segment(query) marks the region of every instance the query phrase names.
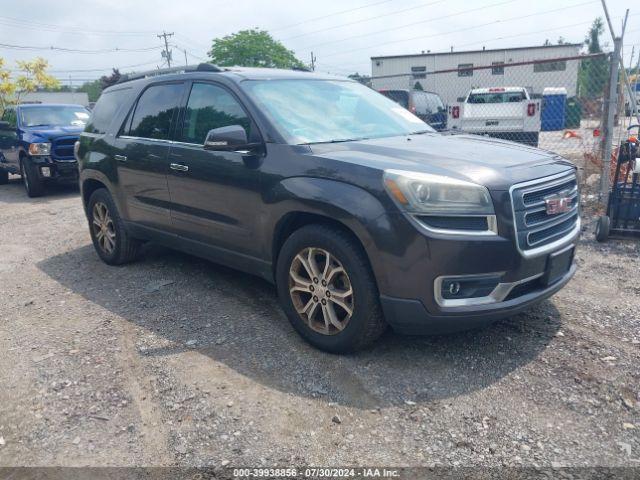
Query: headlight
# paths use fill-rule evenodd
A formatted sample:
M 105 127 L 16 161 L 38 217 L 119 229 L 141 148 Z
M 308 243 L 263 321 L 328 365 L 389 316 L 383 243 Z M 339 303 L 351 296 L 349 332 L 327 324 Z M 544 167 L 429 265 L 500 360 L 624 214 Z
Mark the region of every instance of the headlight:
M 391 197 L 407 211 L 411 213 L 434 215 L 494 215 L 494 210 L 492 200 L 486 187 L 469 182 L 449 177 L 415 172 L 392 170 L 386 170 L 384 174 L 384 185 Z
M 51 149 L 51 143 L 30 143 L 28 150 L 30 155 L 50 155 Z

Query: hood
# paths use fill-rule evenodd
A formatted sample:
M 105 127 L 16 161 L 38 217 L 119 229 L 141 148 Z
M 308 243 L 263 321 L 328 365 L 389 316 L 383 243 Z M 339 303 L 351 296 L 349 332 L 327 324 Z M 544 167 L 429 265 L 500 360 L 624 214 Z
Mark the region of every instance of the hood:
M 485 137 L 470 135 L 446 135 L 429 133 L 427 134 L 327 144 L 311 145 L 312 153 L 322 157 L 380 169 L 390 169 L 414 171 L 449 176 L 483 185 L 494 190 L 507 190 L 512 184 L 547 176 L 574 168 L 570 162 L 551 152 L 521 144 Z
M 30 141 L 34 141 L 38 140 L 43 141 L 47 141 L 56 137 L 63 136 L 79 136 L 84 129 L 84 126 L 43 126 L 23 127 L 24 133 L 30 137 Z

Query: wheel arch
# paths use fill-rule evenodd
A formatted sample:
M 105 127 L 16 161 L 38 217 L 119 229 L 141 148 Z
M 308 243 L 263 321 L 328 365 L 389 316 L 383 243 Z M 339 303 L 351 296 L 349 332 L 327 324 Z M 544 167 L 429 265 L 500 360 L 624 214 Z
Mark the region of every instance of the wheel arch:
M 386 283 L 384 268 L 381 264 L 380 255 L 381 242 L 388 243 L 393 235 L 392 221 L 384 207 L 376 197 L 361 187 L 335 180 L 301 177 L 285 179 L 272 193 L 267 203 L 276 202 L 275 213 L 264 227 L 268 229 L 266 237 L 270 240 L 265 254 L 269 256 L 275 270 L 279 253 L 283 244 L 292 233 L 306 225 L 319 224 L 330 226 L 345 232 L 363 251 L 379 287 L 383 287 Z

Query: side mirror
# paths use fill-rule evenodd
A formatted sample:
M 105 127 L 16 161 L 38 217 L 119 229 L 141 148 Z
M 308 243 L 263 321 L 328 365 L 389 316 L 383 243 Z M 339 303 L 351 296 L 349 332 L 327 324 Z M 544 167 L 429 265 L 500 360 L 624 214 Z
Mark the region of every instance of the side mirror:
M 204 149 L 214 151 L 226 151 L 247 150 L 255 147 L 258 145 L 249 143 L 245 129 L 239 125 L 231 125 L 210 130 L 207 134 L 204 144 Z
M 14 130 L 13 126 L 12 128 L 9 122 L 5 121 L 0 121 L 0 131 L 5 131 Z

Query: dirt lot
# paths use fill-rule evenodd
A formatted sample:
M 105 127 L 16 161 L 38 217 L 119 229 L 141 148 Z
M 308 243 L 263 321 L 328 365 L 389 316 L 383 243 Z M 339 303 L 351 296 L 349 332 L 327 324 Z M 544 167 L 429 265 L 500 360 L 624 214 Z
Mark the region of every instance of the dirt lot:
M 137 264 L 116 268 L 103 265 L 93 251 L 77 191 L 57 189 L 42 199 L 29 200 L 15 178 L 0 190 L 0 466 L 37 465 L 98 465 L 277 466 L 299 465 L 569 465 L 640 466 L 640 242 L 612 241 L 604 246 L 594 243 L 589 225 L 577 255 L 579 271 L 568 287 L 533 310 L 483 330 L 447 336 L 405 337 L 387 333 L 371 351 L 351 356 L 332 356 L 312 349 L 295 334 L 277 304 L 274 288 L 265 281 L 151 245 Z

